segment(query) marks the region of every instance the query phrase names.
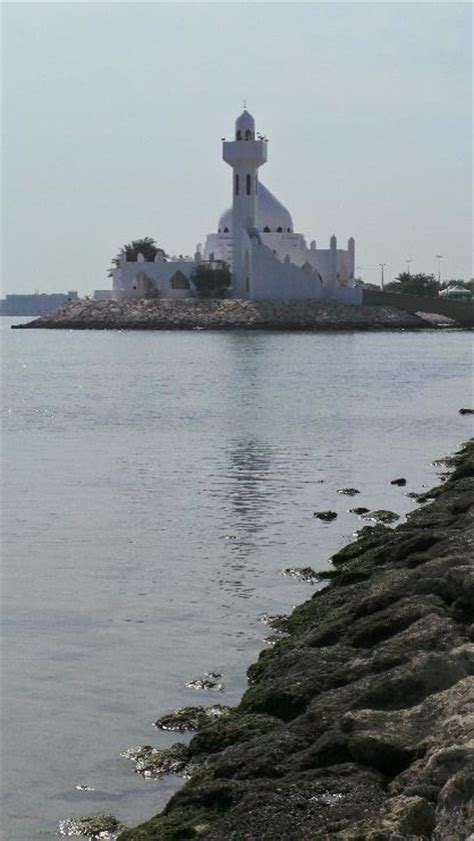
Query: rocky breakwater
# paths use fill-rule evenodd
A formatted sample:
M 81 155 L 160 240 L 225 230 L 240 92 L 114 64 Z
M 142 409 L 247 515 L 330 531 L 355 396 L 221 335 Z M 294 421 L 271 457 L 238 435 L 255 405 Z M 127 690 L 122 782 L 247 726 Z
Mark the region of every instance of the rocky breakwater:
M 122 832 L 118 841 L 160 841 L 198 837 L 216 841 L 277 841 L 285 839 L 338 839 L 342 841 L 375 841 L 413 839 L 464 841 L 474 832 L 474 570 L 472 550 L 472 516 L 474 480 L 474 446 L 471 441 L 454 459 L 454 470 L 441 485 L 418 499 L 421 506 L 394 530 L 382 524 L 363 528 L 357 540 L 334 556 L 332 569 L 325 574 L 330 583 L 286 618 L 276 620 L 277 627 L 286 632 L 249 670 L 250 684 L 239 706 L 211 723 L 204 722 L 189 744 L 181 746 L 179 766 L 188 769 L 192 779 L 172 798 L 163 813 L 136 828 Z
M 429 326 L 419 317 L 388 306 L 354 306 L 332 303 L 323 304 L 309 301 L 280 303 L 264 301 L 251 301 L 235 299 L 213 300 L 187 299 L 174 301 L 162 299 L 142 299 L 134 301 L 83 301 L 71 302 L 48 314 L 22 325 L 14 325 L 15 328 L 80 329 L 144 329 L 151 330 L 206 329 L 276 329 L 309 330 L 338 329 L 361 330 L 422 328 Z

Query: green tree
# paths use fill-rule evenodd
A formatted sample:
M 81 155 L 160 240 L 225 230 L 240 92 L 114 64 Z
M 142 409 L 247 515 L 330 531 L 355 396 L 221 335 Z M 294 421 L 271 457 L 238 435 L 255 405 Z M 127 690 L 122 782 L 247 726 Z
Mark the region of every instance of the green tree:
M 214 267 L 204 264 L 199 264 L 193 274 L 192 279 L 200 297 L 205 298 L 225 298 L 229 296 L 231 285 L 231 274 L 228 266 L 224 263 L 218 267 Z
M 122 255 L 125 254 L 127 261 L 136 261 L 138 254 L 142 254 L 147 262 L 152 262 L 159 252 L 165 260 L 169 257 L 162 248 L 158 247 L 154 238 L 150 237 L 144 237 L 123 245 L 116 256 L 112 260 L 112 265 L 108 272 L 110 278 L 113 274 L 113 270 L 119 266 Z
M 413 274 L 406 272 L 402 272 L 397 277 L 395 281 L 385 285 L 385 291 L 394 292 L 401 294 L 408 294 L 432 297 L 437 297 L 440 286 L 433 274 L 428 275 L 423 273 Z

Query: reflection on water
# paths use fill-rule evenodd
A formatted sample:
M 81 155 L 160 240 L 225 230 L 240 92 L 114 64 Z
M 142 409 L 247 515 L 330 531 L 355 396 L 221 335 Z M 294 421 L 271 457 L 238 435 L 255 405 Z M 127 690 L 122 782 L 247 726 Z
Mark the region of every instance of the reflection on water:
M 230 501 L 235 515 L 236 528 L 239 536 L 239 545 L 254 546 L 249 538 L 255 533 L 262 530 L 274 497 L 275 489 L 272 479 L 272 463 L 276 456 L 276 448 L 255 439 L 244 441 L 236 441 L 227 452 L 230 468 L 228 476 L 228 483 L 224 491 L 224 497 Z

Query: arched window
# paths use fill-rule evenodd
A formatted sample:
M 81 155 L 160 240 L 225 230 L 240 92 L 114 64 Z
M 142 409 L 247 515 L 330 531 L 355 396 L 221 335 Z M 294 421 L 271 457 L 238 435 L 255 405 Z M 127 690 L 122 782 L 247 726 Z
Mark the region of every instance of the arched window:
M 245 133 L 245 138 L 247 141 L 252 139 L 252 131 L 251 133 L 250 129 L 247 129 Z
M 219 235 L 221 233 L 221 229 L 219 227 L 218 231 Z
M 290 233 L 291 233 L 291 228 L 287 228 L 287 232 Z
M 225 227 L 223 232 L 226 233 L 230 232 L 229 231 L 228 227 Z
M 264 230 L 265 233 L 269 233 L 270 232 L 270 228 L 267 226 L 265 226 L 263 230 Z
M 239 195 L 239 176 L 237 173 L 235 176 L 235 194 L 238 195 Z
M 251 195 L 251 176 L 249 173 L 246 177 L 246 191 L 247 195 Z
M 236 140 L 241 140 L 242 138 L 242 134 L 240 130 L 239 129 L 236 133 Z
M 277 229 L 277 232 L 281 233 L 283 230 L 281 226 L 280 225 Z

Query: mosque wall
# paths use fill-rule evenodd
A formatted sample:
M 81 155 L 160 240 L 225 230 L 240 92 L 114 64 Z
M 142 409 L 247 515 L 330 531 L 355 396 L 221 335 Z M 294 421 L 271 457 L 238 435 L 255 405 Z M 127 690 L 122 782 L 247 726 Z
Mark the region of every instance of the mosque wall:
M 139 299 L 156 290 L 164 297 L 175 299 L 188 297 L 196 293 L 190 278 L 196 263 L 179 259 L 178 261 L 161 262 L 124 262 L 113 273 L 113 296 L 114 300 Z M 172 288 L 171 280 L 178 271 L 188 279 L 190 285 L 190 289 Z
M 288 260 L 282 262 L 276 258 L 271 249 L 259 242 L 257 238 L 251 238 L 251 284 L 249 297 L 255 300 L 322 300 L 324 296 L 324 287 L 320 279 L 312 272 L 310 273 L 296 266 Z

